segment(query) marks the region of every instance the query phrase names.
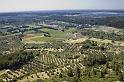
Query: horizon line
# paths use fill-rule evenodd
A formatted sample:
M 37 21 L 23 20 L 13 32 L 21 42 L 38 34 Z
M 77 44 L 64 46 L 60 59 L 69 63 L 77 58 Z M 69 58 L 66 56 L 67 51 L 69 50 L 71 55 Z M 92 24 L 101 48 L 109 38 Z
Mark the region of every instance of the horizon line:
M 88 11 L 97 11 L 95 10 L 100 11 L 124 11 L 124 9 L 50 9 L 48 10 L 26 10 L 12 11 L 6 11 L 0 12 L 1 13 L 20 13 L 29 12 L 33 12 L 46 11 L 74 11 L 72 10 L 77 11 L 82 11 L 80 10 L 85 11 L 85 10 Z

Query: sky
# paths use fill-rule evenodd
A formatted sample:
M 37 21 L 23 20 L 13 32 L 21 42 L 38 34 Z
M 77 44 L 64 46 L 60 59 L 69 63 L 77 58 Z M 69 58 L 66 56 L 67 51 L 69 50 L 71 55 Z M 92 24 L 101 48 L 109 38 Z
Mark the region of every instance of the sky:
M 101 9 L 109 10 L 110 9 L 119 9 L 124 10 L 124 0 L 0 0 L 0 12 L 8 12 L 23 11 L 41 10 L 63 10 L 67 9 L 65 10 L 74 9 L 98 9 L 98 10 Z

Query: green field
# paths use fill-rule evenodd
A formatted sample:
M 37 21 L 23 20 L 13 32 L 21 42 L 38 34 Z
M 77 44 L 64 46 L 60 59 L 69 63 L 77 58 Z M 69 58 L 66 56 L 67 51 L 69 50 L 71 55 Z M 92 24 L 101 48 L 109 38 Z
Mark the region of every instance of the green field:
M 59 41 L 66 40 L 67 39 L 69 35 L 74 35 L 71 33 L 76 31 L 76 29 L 72 28 L 69 29 L 64 31 L 64 32 L 60 30 L 56 30 L 45 28 L 39 30 L 42 30 L 40 31 L 48 32 L 49 33 L 51 37 L 47 37 L 42 34 L 38 33 L 40 34 L 32 34 L 34 35 L 30 37 L 24 37 L 23 40 L 24 43 L 42 43 L 54 41 Z M 26 35 L 28 36 L 28 34 Z

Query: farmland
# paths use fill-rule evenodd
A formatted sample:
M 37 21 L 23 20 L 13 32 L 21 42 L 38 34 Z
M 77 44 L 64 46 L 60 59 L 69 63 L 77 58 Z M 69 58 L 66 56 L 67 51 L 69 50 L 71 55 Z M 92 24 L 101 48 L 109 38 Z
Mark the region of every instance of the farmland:
M 2 18 L 0 21 L 1 28 L 0 26 L 0 82 L 119 82 L 124 81 L 124 39 L 123 18 L 116 16 L 111 17 L 101 16 L 97 16 L 91 15 L 87 17 L 86 14 L 82 16 L 82 12 L 78 17 L 74 14 L 78 14 L 82 11 L 77 12 L 73 11 L 64 12 L 62 11 L 58 13 L 53 11 L 51 14 L 47 13 L 33 13 L 27 17 L 28 14 L 25 13 L 23 18 L 23 13 L 21 14 L 11 14 L 15 16 L 5 16 L 6 19 Z M 18 20 L 18 16 L 21 16 L 20 18 Z M 64 17 L 67 16 L 69 13 L 69 17 Z
M 14 57 L 20 59 L 20 64 L 19 66 L 15 67 L 15 63 L 12 63 L 15 61 L 11 61 L 11 54 L 8 58 L 8 60 L 9 58 L 11 63 L 7 64 L 8 66 L 8 70 L 1 71 L 0 79 L 1 77 L 3 81 L 6 81 L 29 82 L 27 81 L 33 82 L 42 80 L 46 82 L 53 82 L 57 79 L 59 81 L 61 81 L 66 80 L 70 82 L 73 80 L 85 80 L 86 82 L 90 82 L 91 80 L 104 82 L 107 81 L 111 81 L 118 80 L 116 73 L 115 68 L 110 67 L 106 67 L 108 61 L 110 66 L 116 60 L 112 58 L 115 58 L 119 56 L 122 56 L 124 47 L 123 41 L 118 39 L 118 40 L 113 41 L 112 37 L 107 39 L 102 39 L 94 34 L 91 36 L 84 33 L 91 31 L 94 33 L 100 32 L 102 28 L 99 30 L 90 29 L 83 31 L 85 30 L 81 30 L 74 28 L 64 29 L 64 31 L 63 31 L 59 29 L 47 28 L 43 27 L 45 28 L 39 28 L 35 31 L 39 30 L 38 31 L 37 33 L 31 32 L 25 32 L 23 36 L 21 36 L 22 39 L 20 43 L 24 45 L 23 48 L 25 49 L 17 53 L 11 53 L 13 54 L 17 54 Z M 102 75 L 104 76 L 98 75 L 100 74 L 104 72 L 105 69 L 106 71 L 107 72 Z M 91 73 L 90 75 L 87 75 L 90 69 Z M 112 75 L 113 77 L 111 78 L 106 75 Z M 121 58 L 118 62 L 123 62 Z M 10 67 L 14 68 L 10 71 L 9 69 Z M 110 70 L 113 69 L 111 73 L 107 71 L 109 71 Z M 96 72 L 97 73 L 93 74 L 92 74 L 95 70 Z M 25 57 L 27 61 L 22 60 L 24 59 Z M 100 70 L 99 68 L 95 67 L 98 66 L 101 68 Z M 1 64 L 5 64 L 2 61 Z M 22 63 L 21 62 L 25 62 L 24 64 Z M 103 72 L 100 71 L 101 69 Z M 105 30 L 102 31 L 105 32 Z M 6 55 L 5 58 L 7 58 Z M 16 63 L 16 58 L 15 60 Z M 11 66 L 8 65 L 10 64 Z M 76 75 L 79 74 L 78 76 Z
M 33 34 L 33 36 L 26 38 L 24 37 L 23 41 L 26 43 L 43 43 L 48 42 L 57 41 L 68 40 L 66 39 L 71 38 L 71 35 L 73 38 L 74 34 L 71 34 L 77 30 L 73 28 L 71 28 L 69 29 L 64 31 L 64 32 L 60 30 L 56 30 L 45 28 L 42 29 L 40 29 L 41 31 L 48 32 L 50 35 L 50 37 L 47 37 L 42 34 Z M 27 36 L 28 36 L 28 35 L 27 34 Z

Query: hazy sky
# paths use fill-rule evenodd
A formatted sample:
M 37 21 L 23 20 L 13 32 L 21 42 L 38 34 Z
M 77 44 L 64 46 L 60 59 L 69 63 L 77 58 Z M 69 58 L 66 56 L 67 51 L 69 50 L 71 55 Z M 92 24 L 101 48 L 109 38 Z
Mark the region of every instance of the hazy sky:
M 57 10 L 72 9 L 123 9 L 124 11 L 124 0 L 0 0 L 0 12 L 18 11 L 23 11 L 38 10 Z

